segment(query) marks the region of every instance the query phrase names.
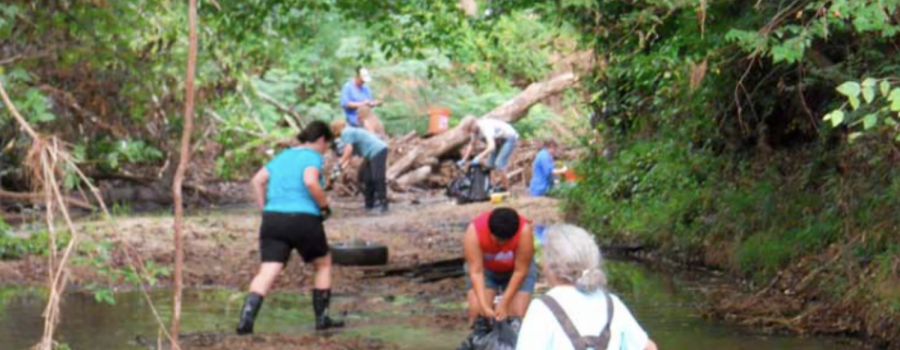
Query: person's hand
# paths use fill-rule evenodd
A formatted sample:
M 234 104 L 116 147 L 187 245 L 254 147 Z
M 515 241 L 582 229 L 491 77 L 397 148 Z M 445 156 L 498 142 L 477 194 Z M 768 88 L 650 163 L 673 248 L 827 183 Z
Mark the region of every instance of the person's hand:
M 321 219 L 323 222 L 327 220 L 332 214 L 332 212 L 329 206 L 326 205 L 326 206 L 320 208 L 320 211 Z
M 375 101 L 370 101 L 369 104 L 371 107 L 375 107 L 379 106 L 383 104 L 383 102 L 379 100 L 373 100 Z
M 506 319 L 509 315 L 508 314 L 508 307 L 502 303 L 501 303 L 496 310 L 495 315 L 495 319 L 498 321 L 502 321 Z
M 495 319 L 496 315 L 495 310 L 490 307 L 484 307 L 482 310 L 482 316 L 490 320 L 493 319 Z

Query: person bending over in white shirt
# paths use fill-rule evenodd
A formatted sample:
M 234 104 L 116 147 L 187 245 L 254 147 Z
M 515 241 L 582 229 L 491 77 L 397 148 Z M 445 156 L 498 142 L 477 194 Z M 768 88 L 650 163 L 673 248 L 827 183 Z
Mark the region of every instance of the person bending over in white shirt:
M 602 257 L 599 249 L 592 237 L 582 229 L 571 225 L 555 225 L 547 228 L 546 243 L 543 248 L 544 260 L 544 272 L 552 288 L 546 295 L 532 302 L 523 321 L 517 344 L 516 350 L 578 350 L 589 349 L 604 350 L 608 349 L 625 350 L 657 350 L 656 345 L 648 336 L 619 298 L 606 292 L 606 277 L 601 268 Z
M 486 118 L 477 119 L 473 116 L 466 116 L 461 123 L 465 132 L 470 133 L 470 140 L 464 151 L 460 163 L 464 164 L 472 153 L 479 141 L 485 142 L 486 146 L 484 150 L 473 158 L 472 162 L 485 165 L 492 169 L 494 174 L 499 177 L 503 186 L 502 192 L 509 189 L 509 180 L 506 174 L 510 159 L 518 141 L 519 135 L 513 126 L 501 120 Z

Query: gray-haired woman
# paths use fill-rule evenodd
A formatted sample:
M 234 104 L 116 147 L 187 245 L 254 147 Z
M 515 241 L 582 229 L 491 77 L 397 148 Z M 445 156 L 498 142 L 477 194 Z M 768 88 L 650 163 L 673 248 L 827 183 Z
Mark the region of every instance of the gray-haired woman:
M 546 242 L 543 248 L 544 260 L 544 271 L 552 288 L 547 294 L 531 303 L 524 319 L 517 344 L 517 350 L 581 350 L 588 349 L 657 350 L 656 346 L 623 303 L 616 297 L 605 291 L 606 277 L 601 268 L 602 259 L 600 251 L 592 237 L 583 229 L 570 225 L 555 225 L 547 229 Z

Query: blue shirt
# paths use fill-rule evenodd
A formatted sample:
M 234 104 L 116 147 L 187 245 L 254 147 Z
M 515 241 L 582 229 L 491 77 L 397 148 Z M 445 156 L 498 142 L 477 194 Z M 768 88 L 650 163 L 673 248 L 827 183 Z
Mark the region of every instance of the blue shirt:
M 372 96 L 369 87 L 365 84 L 361 87 L 357 86 L 354 80 L 350 80 L 343 86 L 340 97 L 340 105 L 344 111 L 348 124 L 355 127 L 359 126 L 358 111 L 354 108 L 348 108 L 347 103 L 355 102 L 372 101 Z
M 366 130 L 359 128 L 347 127 L 341 132 L 340 143 L 339 147 L 345 147 L 345 145 L 352 145 L 355 154 L 367 159 L 371 159 L 379 153 L 387 148 L 387 144 L 376 135 Z
M 292 148 L 283 151 L 265 165 L 269 175 L 264 212 L 295 213 L 300 213 L 316 215 L 320 215 L 320 208 L 304 183 L 304 173 L 310 166 L 320 171 L 320 183 L 324 187 L 323 168 L 323 159 L 321 154 L 308 148 Z
M 537 155 L 533 164 L 533 173 L 529 188 L 531 196 L 535 197 L 544 196 L 552 188 L 554 180 L 554 161 L 552 156 L 546 148 L 543 148 Z

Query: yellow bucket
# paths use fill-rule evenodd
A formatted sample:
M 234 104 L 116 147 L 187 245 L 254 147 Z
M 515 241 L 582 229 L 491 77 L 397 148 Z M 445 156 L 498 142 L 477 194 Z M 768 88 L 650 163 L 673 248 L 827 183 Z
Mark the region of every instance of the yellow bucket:
M 509 196 L 509 192 L 504 192 L 502 193 L 495 193 L 491 194 L 490 199 L 491 203 L 497 205 L 504 203 Z

